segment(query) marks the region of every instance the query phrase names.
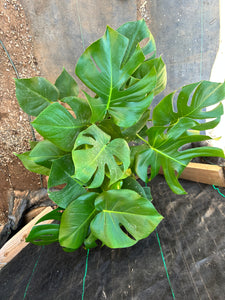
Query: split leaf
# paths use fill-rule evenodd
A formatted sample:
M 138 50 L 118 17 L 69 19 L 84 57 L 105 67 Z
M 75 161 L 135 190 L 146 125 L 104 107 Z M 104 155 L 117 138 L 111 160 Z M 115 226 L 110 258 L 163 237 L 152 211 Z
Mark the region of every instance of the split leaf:
M 148 141 L 148 149 L 146 149 L 136 155 L 136 171 L 138 175 L 143 181 L 148 182 L 148 176 L 147 174 L 149 166 L 151 166 L 151 175 L 150 179 L 153 179 L 159 172 L 160 167 L 162 167 L 166 181 L 174 193 L 181 194 L 185 194 L 184 190 L 178 181 L 179 176 L 192 158 L 202 156 L 213 156 L 224 157 L 224 153 L 221 149 L 208 147 L 203 147 L 184 150 L 179 149 L 186 144 L 195 141 L 201 141 L 209 139 L 211 138 L 203 135 L 188 135 L 187 130 L 193 127 L 197 122 L 188 118 L 182 118 L 172 127 L 165 134 L 166 127 L 160 126 L 153 126 L 147 131 Z
M 180 92 L 177 98 L 177 112 L 174 111 L 174 93 L 172 93 L 167 96 L 154 108 L 153 113 L 153 125 L 158 126 L 167 125 L 176 123 L 179 119 L 187 117 L 196 120 L 200 120 L 216 118 L 214 120 L 204 123 L 193 124 L 193 129 L 200 130 L 205 130 L 213 128 L 219 123 L 221 115 L 223 114 L 223 106 L 221 103 L 211 110 L 209 111 L 204 111 L 208 107 L 217 104 L 224 99 L 225 95 L 225 83 L 217 83 L 206 81 L 198 83 L 194 83 L 183 87 Z M 191 96 L 194 91 L 193 97 Z M 189 105 L 189 100 L 191 102 Z
M 130 77 L 143 62 L 146 59 L 138 43 L 132 46 L 132 56 L 126 54 L 129 48 L 129 39 L 117 31 L 107 27 L 105 34 L 102 38 L 90 45 L 81 56 L 78 61 L 76 68 L 76 74 L 90 89 L 96 93 L 99 98 L 96 99 L 87 97 L 94 116 L 94 122 L 98 116 L 104 117 L 107 111 L 111 116 L 113 120 L 118 126 L 125 127 L 129 127 L 136 123 L 144 112 L 149 106 L 153 98 L 153 92 L 156 82 L 156 72 L 154 67 L 139 81 L 126 89 L 123 88 Z M 145 26 L 143 22 L 141 26 Z M 141 29 L 137 28 L 138 32 Z
M 40 225 L 34 226 L 26 239 L 26 242 L 31 242 L 32 244 L 39 245 L 48 245 L 58 241 L 59 229 L 59 224 L 43 224 L 45 225 Z
M 81 132 L 77 137 L 72 155 L 75 167 L 75 173 L 74 177 L 81 181 L 83 184 L 87 184 L 91 188 L 96 188 L 100 186 L 103 182 L 106 173 L 105 168 L 108 167 L 108 169 L 110 180 L 110 185 L 114 183 L 120 179 L 128 168 L 130 163 L 130 152 L 128 144 L 125 140 L 120 138 L 110 141 L 110 136 L 105 133 L 101 130 L 94 124 L 87 129 Z
M 96 198 L 95 205 L 96 209 L 100 211 L 96 216 L 91 223 L 91 231 L 96 238 L 101 240 L 105 245 L 111 248 L 118 248 L 129 247 L 135 244 L 140 240 L 145 238 L 153 231 L 163 218 L 157 211 L 151 202 L 147 199 L 142 197 L 137 193 L 131 190 L 127 190 L 111 190 L 103 193 Z

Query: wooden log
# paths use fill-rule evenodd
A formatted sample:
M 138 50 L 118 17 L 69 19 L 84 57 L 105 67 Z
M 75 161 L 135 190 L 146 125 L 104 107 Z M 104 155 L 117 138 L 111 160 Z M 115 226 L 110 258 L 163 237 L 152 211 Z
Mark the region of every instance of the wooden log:
M 39 207 L 35 208 L 31 210 L 25 214 L 24 219 L 25 224 L 27 224 L 38 215 L 46 208 L 44 207 Z
M 29 233 L 32 228 L 38 220 L 46 214 L 53 210 L 52 209 L 51 207 L 47 207 L 31 221 L 26 225 L 9 240 L 0 250 L 0 269 L 2 269 L 9 262 L 25 247 L 29 244 L 25 240 Z M 40 224 L 48 224 L 52 222 L 52 220 L 47 220 Z
M 206 184 L 215 185 L 221 187 L 225 187 L 225 180 L 223 167 L 217 166 L 218 165 L 213 165 L 197 163 L 194 163 L 190 162 L 183 172 L 179 178 L 180 178 L 192 181 Z M 161 168 L 160 170 L 160 174 L 164 174 Z

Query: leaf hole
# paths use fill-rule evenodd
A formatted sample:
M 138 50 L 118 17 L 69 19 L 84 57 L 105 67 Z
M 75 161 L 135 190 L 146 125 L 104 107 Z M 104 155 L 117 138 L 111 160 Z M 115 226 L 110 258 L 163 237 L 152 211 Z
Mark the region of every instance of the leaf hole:
M 101 70 L 96 62 L 93 57 L 92 55 L 91 58 L 91 59 L 99 73 L 101 73 Z
M 98 171 L 98 166 L 95 171 L 88 182 L 84 185 L 88 186 L 91 185 L 92 181 L 93 182 Z
M 135 240 L 136 242 L 136 240 L 126 229 L 122 224 L 119 224 L 120 228 L 127 236 L 133 240 Z
M 178 93 L 177 91 L 174 95 L 172 102 L 173 112 L 177 113 L 178 112 L 177 103 Z
M 49 188 L 49 192 L 59 192 L 57 191 L 61 190 L 66 187 L 67 183 L 62 183 L 64 184 L 60 184 L 53 187 Z
M 113 155 L 114 159 L 116 162 L 118 166 L 122 166 L 123 164 L 121 160 L 115 155 Z
M 81 145 L 77 147 L 76 147 L 75 151 L 78 150 L 84 150 L 93 148 L 95 146 L 88 144 L 85 144 Z
M 83 136 L 87 137 L 94 138 L 93 135 L 92 135 L 88 133 L 83 133 Z
M 148 43 L 149 42 L 149 38 L 148 37 L 144 38 L 143 40 L 141 40 L 139 44 L 140 44 L 141 48 L 145 47 Z

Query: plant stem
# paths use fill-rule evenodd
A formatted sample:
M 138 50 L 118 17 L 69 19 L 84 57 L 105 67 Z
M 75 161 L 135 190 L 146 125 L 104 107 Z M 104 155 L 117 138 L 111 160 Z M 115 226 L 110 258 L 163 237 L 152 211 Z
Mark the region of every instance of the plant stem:
M 143 138 L 137 133 L 136 132 L 136 136 L 149 146 L 150 146 L 148 142 L 148 141 Z

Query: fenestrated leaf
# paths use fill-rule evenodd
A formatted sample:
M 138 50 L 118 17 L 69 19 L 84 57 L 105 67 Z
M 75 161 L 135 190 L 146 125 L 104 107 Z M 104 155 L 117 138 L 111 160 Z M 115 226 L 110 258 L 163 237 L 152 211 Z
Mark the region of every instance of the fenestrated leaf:
M 124 59 L 124 63 L 131 57 L 134 52 L 136 48 L 136 45 L 145 39 L 148 39 L 147 43 L 146 43 L 142 49 L 142 50 L 145 56 L 150 55 L 149 59 L 154 57 L 156 52 L 156 48 L 155 41 L 153 36 L 149 30 L 144 20 L 144 19 L 140 20 L 131 22 L 128 22 L 119 27 L 117 30 L 119 33 L 125 36 L 129 39 L 129 43 L 127 49 Z
M 161 57 L 153 59 L 143 62 L 137 70 L 132 76 L 140 79 L 144 77 L 149 71 L 149 69 L 151 69 L 154 67 L 156 71 L 156 85 L 153 91 L 154 92 L 154 96 L 158 94 L 164 90 L 166 86 L 167 80 L 167 75 L 165 63 L 163 61 Z
M 30 151 L 29 158 L 32 160 L 37 164 L 44 166 L 50 169 L 51 167 L 52 161 L 57 159 L 65 155 L 65 151 L 64 151 L 60 149 L 52 143 L 49 141 L 45 140 L 40 142 Z
M 142 197 L 137 193 L 133 191 L 123 189 L 125 190 L 113 190 L 104 192 L 97 197 L 95 201 L 95 208 L 100 211 L 95 217 L 91 223 L 91 231 L 97 239 L 99 239 L 106 245 L 111 248 L 118 248 L 129 247 L 137 243 L 141 239 L 146 238 L 157 226 L 163 217 L 158 213 L 151 202 L 145 198 Z
M 177 99 L 177 112 L 174 111 L 173 106 L 174 93 L 172 93 L 167 96 L 154 108 L 153 113 L 152 119 L 155 126 L 159 126 L 171 124 L 176 123 L 180 119 L 186 117 L 196 120 L 208 119 L 215 118 L 215 120 L 201 124 L 193 124 L 194 129 L 200 130 L 204 130 L 214 128 L 218 123 L 223 112 L 223 107 L 221 103 L 215 108 L 210 111 L 205 111 L 205 108 L 218 103 L 225 98 L 225 83 L 217 83 L 206 81 L 198 83 L 194 83 L 183 87 L 180 92 Z M 194 91 L 194 93 L 191 99 L 191 95 Z M 191 103 L 189 104 L 190 99 Z
M 44 78 L 40 77 L 35 77 L 27 79 L 15 79 L 16 89 L 16 96 L 20 106 L 27 114 L 34 116 L 38 116 L 41 111 L 42 111 L 53 102 L 58 100 L 59 94 L 57 88 Z
M 94 124 L 87 129 L 81 132 L 78 136 L 76 140 L 72 154 L 73 159 L 75 167 L 75 173 L 74 178 L 76 178 L 84 184 L 88 184 L 89 188 L 96 188 L 102 185 L 105 175 L 105 169 L 107 165 L 109 172 L 110 176 L 110 184 L 112 184 L 120 179 L 128 168 L 130 163 L 130 152 L 129 147 L 127 143 L 124 139 L 119 138 L 115 139 L 110 142 L 110 136 L 105 133 L 101 130 Z M 118 165 L 118 159 L 121 163 L 121 165 Z
M 178 181 L 179 176 L 192 158 L 202 156 L 213 156 L 224 157 L 224 153 L 221 149 L 208 147 L 204 147 L 189 149 L 181 151 L 180 148 L 184 145 L 191 142 L 210 139 L 211 138 L 203 135 L 188 135 L 186 131 L 197 123 L 193 120 L 188 118 L 182 118 L 172 127 L 165 133 L 166 127 L 160 126 L 153 126 L 147 131 L 148 141 L 148 149 L 144 150 L 136 155 L 136 171 L 139 177 L 146 182 L 148 181 L 148 174 L 147 176 L 148 167 L 151 166 L 151 175 L 150 179 L 153 179 L 158 173 L 161 165 L 165 178 L 172 191 L 178 194 L 185 194 L 184 190 Z
M 58 103 L 54 103 L 43 111 L 32 123 L 33 127 L 46 139 L 50 141 L 54 144 L 61 149 L 65 151 L 71 151 L 73 148 L 75 139 L 80 131 L 85 128 L 85 124 L 80 120 L 78 115 L 76 120 L 67 110 L 67 109 Z
M 117 125 L 123 127 L 129 127 L 136 123 L 143 113 L 151 103 L 153 96 L 152 90 L 154 89 L 156 82 L 156 73 L 155 68 L 150 69 L 148 73 L 139 81 L 126 89 L 123 89 L 124 85 L 135 71 L 144 61 L 145 57 L 139 45 L 136 45 L 135 49 L 127 61 L 123 64 L 124 59 L 129 45 L 129 39 L 107 26 L 105 34 L 102 38 L 90 45 L 81 56 L 78 61 L 76 68 L 76 74 L 89 88 L 97 94 L 99 98 L 96 101 L 97 105 L 94 105 L 94 98 L 89 99 L 92 112 L 95 116 L 101 115 L 105 115 L 107 110 Z M 129 115 L 127 112 L 129 109 Z
M 29 155 L 31 151 L 26 152 L 21 154 L 18 154 L 14 153 L 21 161 L 26 169 L 32 172 L 37 173 L 39 174 L 48 176 L 50 172 L 50 169 L 43 166 L 35 163 Z
M 71 155 L 67 155 L 62 157 L 57 160 L 53 161 L 50 174 L 48 181 L 48 189 L 55 187 L 62 184 L 67 184 L 64 188 L 58 191 L 49 191 L 49 198 L 55 202 L 58 206 L 64 209 L 68 206 L 70 202 L 71 202 L 79 196 L 87 192 L 76 180 L 71 177 L 74 173 L 74 167 Z
M 72 76 L 63 68 L 63 70 L 62 72 L 56 80 L 55 85 L 59 91 L 59 99 L 63 99 L 64 97 L 77 96 L 79 92 L 79 88 L 76 82 Z
M 59 241 L 61 246 L 72 249 L 77 249 L 83 244 L 84 240 L 87 236 L 90 223 L 95 216 L 97 212 L 94 205 L 94 202 L 98 194 L 96 193 L 87 193 L 80 196 L 72 202 L 68 206 L 63 213 L 61 220 L 59 235 Z
M 58 241 L 59 229 L 59 224 L 43 224 L 45 225 L 40 225 L 34 226 L 26 239 L 26 242 L 31 242 L 32 244 L 39 245 L 48 245 Z

